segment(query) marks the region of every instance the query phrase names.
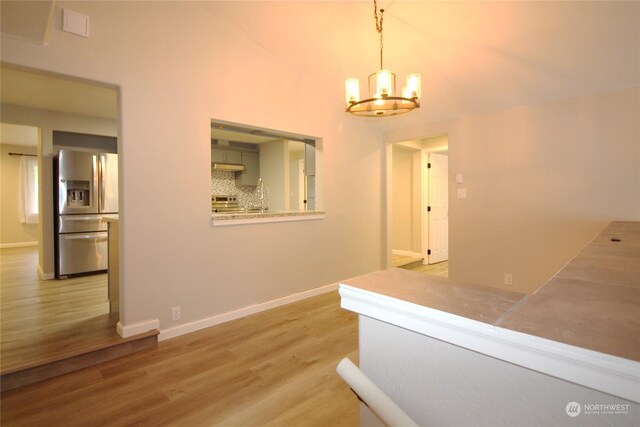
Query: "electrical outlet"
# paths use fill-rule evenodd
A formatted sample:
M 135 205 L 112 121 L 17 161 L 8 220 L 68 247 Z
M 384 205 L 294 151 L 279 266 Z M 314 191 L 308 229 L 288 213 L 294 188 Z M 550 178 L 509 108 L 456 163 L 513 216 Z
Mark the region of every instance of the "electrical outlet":
M 505 273 L 504 276 L 504 284 L 507 285 L 511 286 L 513 283 L 513 278 L 511 273 Z
M 180 306 L 176 306 L 172 307 L 172 321 L 175 321 L 180 320 L 181 316 L 181 310 Z

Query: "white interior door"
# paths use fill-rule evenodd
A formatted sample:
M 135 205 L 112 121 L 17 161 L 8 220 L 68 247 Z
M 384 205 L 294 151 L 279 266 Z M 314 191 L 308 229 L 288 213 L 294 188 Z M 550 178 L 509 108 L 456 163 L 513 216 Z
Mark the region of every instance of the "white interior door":
M 427 255 L 428 263 L 431 264 L 448 260 L 448 156 L 443 154 L 429 153 L 428 184 L 428 248 Z

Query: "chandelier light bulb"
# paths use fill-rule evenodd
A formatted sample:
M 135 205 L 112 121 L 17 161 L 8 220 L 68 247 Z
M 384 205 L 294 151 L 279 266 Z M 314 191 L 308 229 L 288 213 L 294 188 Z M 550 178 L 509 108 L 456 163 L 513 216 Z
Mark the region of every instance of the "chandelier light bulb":
M 407 86 L 404 86 L 402 90 L 402 97 L 408 99 L 412 98 L 414 97 L 411 89 Z M 405 104 L 410 102 L 407 100 L 403 100 L 402 103 Z
M 407 76 L 407 88 L 411 96 L 404 96 L 411 98 L 421 98 L 421 74 L 411 74 Z
M 346 100 L 347 104 L 356 102 L 360 102 L 359 79 L 355 78 L 350 78 L 345 81 L 346 95 Z
M 391 71 L 387 70 L 381 70 L 376 73 L 376 93 L 383 97 L 392 96 L 393 94 L 392 88 L 393 84 L 393 75 Z

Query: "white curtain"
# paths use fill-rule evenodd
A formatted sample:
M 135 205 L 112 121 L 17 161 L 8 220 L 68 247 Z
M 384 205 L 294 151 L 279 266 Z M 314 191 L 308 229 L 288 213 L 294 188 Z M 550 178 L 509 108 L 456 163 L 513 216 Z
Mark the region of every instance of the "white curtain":
M 20 159 L 19 171 L 18 196 L 19 214 L 21 223 L 28 224 L 37 224 L 38 220 L 38 172 L 37 157 L 23 156 Z

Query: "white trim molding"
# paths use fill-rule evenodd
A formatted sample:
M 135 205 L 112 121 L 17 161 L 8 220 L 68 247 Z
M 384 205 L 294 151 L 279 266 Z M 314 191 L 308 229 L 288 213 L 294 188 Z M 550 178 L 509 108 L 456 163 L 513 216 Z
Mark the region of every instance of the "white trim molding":
M 53 272 L 47 273 L 44 272 L 41 265 L 38 265 L 37 272 L 40 280 L 51 280 L 55 278 L 55 274 Z
M 614 356 L 491 325 L 394 298 L 342 284 L 340 284 L 341 306 L 345 309 L 379 320 L 526 368 L 635 402 L 640 404 L 640 362 Z
M 158 339 L 160 341 L 173 338 L 243 317 L 270 309 L 305 299 L 328 292 L 335 291 L 338 287 L 337 283 L 320 287 L 257 304 L 252 305 L 228 312 L 172 327 L 160 331 Z
M 4 243 L 0 244 L 0 249 L 11 248 L 27 247 L 38 246 L 38 241 L 31 241 L 27 242 L 6 243 Z
M 159 329 L 159 319 L 151 319 L 145 321 L 139 322 L 129 325 L 123 325 L 120 320 L 117 324 L 117 331 L 119 335 L 123 338 L 127 338 L 136 335 L 148 332 L 154 329 Z

